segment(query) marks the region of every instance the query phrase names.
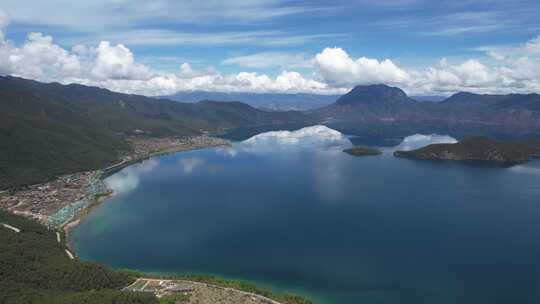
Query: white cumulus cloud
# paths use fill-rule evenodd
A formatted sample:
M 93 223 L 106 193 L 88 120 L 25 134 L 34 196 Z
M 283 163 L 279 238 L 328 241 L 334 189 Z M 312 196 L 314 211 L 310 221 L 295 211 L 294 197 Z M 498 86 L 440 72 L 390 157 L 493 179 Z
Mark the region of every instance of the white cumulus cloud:
M 323 51 L 315 56 L 314 63 L 315 67 L 325 81 L 330 84 L 337 86 L 352 86 L 360 84 L 386 83 L 395 84 L 406 82 L 409 78 L 408 73 L 394 64 L 391 60 L 385 59 L 381 61 L 364 57 L 356 59 L 351 58 L 347 52 L 340 48 L 325 48 Z
M 152 76 L 149 68 L 143 65 L 135 63 L 134 55 L 128 48 L 121 44 L 113 46 L 107 41 L 102 41 L 95 50 L 96 56 L 92 70 L 92 74 L 99 79 L 122 79 L 143 80 L 147 80 Z
M 0 10 L 0 75 L 12 75 L 46 82 L 77 83 L 102 87 L 121 92 L 154 96 L 174 94 L 178 91 L 196 90 L 232 92 L 268 92 L 342 94 L 354 86 L 381 83 L 402 87 L 410 95 L 449 95 L 459 91 L 470 91 L 478 93 L 524 93 L 540 91 L 540 35 L 516 47 L 496 48 L 484 48 L 489 60 L 474 58 L 460 62 L 443 59 L 433 66 L 421 69 L 402 67 L 390 59 L 379 59 L 364 57 L 354 58 L 342 48 L 326 48 L 308 60 L 302 55 L 288 55 L 280 53 L 264 53 L 226 59 L 223 63 L 255 68 L 280 66 L 282 70 L 276 75 L 254 72 L 244 72 L 224 74 L 211 67 L 200 69 L 193 68 L 189 63 L 183 63 L 177 70 L 158 70 L 137 61 L 135 54 L 124 44 L 114 44 L 104 40 L 95 45 L 76 44 L 69 50 L 57 44 L 52 37 L 41 33 L 30 33 L 22 43 L 17 44 L 3 37 L 2 31 L 9 23 L 9 16 Z M 313 69 L 313 74 L 309 76 L 289 69 L 294 66 Z M 269 55 L 266 62 L 261 54 Z M 277 61 L 274 66 L 270 61 Z
M 25 41 L 19 46 L 10 41 L 0 40 L 0 75 L 11 75 L 48 82 L 75 83 L 98 86 L 121 92 L 148 95 L 166 95 L 175 93 L 182 90 L 190 90 L 264 92 L 288 92 L 292 93 L 301 92 L 329 93 L 344 92 L 339 88 L 332 88 L 323 82 L 307 78 L 298 72 L 290 71 L 284 71 L 274 77 L 253 72 L 242 72 L 235 74 L 222 74 L 211 67 L 201 70 L 193 69 L 189 63 L 183 63 L 176 73 L 154 70 L 148 66 L 137 62 L 134 54 L 129 48 L 122 44 L 114 45 L 106 41 L 100 42 L 96 47 L 78 44 L 67 50 L 56 44 L 51 36 L 47 36 L 40 33 L 30 33 Z
M 401 67 L 389 59 L 379 60 L 365 57 L 353 58 L 344 50 L 340 48 L 326 48 L 314 57 L 314 66 L 315 70 L 325 82 L 332 87 L 350 87 L 355 85 L 384 83 L 401 87 L 409 94 L 418 95 L 448 95 L 461 91 L 469 91 L 479 93 L 505 94 L 510 93 L 527 93 L 540 91 L 540 37 L 536 37 L 516 48 L 479 48 L 490 58 L 495 59 L 495 63 L 474 58 L 459 62 L 451 62 L 443 58 L 436 64 L 423 69 L 407 68 Z
M 27 40 L 21 47 L 16 47 L 10 41 L 5 41 L 0 44 L 0 72 L 4 74 L 13 74 L 34 79 L 61 79 L 78 77 L 80 74 L 81 64 L 77 56 L 70 53 L 54 43 L 52 37 L 44 35 L 40 33 L 29 33 Z

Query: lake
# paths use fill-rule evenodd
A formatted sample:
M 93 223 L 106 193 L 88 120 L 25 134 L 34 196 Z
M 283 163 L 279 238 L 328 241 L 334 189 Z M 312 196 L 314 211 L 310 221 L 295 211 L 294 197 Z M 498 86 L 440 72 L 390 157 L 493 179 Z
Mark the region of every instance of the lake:
M 391 149 L 385 149 L 382 156 L 354 157 L 340 151 L 352 145 L 344 135 L 324 127 L 314 127 L 298 131 L 265 133 L 228 147 L 207 149 L 156 157 L 124 169 L 105 180 L 117 194 L 95 209 L 70 236 L 79 257 L 119 268 L 131 268 L 145 271 L 206 273 L 253 281 L 280 291 L 290 291 L 306 296 L 320 304 L 349 303 L 475 303 L 540 303 L 540 161 L 510 168 L 474 164 L 422 161 L 393 158 Z

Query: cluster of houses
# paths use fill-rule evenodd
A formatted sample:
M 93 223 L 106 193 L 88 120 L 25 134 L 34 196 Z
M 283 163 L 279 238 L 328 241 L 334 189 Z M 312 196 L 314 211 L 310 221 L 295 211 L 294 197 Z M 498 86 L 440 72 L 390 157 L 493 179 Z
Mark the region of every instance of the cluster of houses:
M 62 176 L 50 182 L 23 187 L 6 191 L 0 196 L 0 207 L 8 210 L 14 213 L 38 220 L 42 222 L 47 222 L 48 217 L 67 205 L 73 202 L 79 201 L 85 198 L 88 186 L 92 181 L 96 179 L 99 172 L 95 171 L 89 171 Z
M 201 135 L 203 136 L 189 137 L 165 137 L 161 138 L 141 136 L 132 136 L 127 138 L 133 148 L 132 153 L 128 156 L 128 160 L 145 158 L 152 155 L 152 154 L 165 152 L 171 152 L 194 149 L 214 146 L 227 145 L 228 141 L 218 138 Z
M 37 220 L 49 226 L 60 227 L 65 224 L 76 215 L 76 213 L 87 207 L 97 195 L 106 194 L 108 190 L 100 180 L 102 171 L 88 171 L 61 176 L 53 181 L 0 192 L 0 207 L 13 213 Z M 141 130 L 135 130 L 141 132 L 133 132 L 139 136 L 131 136 L 126 139 L 132 144 L 132 149 L 120 163 L 109 167 L 113 169 L 123 167 L 134 161 L 146 158 L 159 153 L 168 153 L 214 146 L 227 145 L 228 141 L 207 136 L 187 137 L 182 138 L 172 137 L 166 137 L 160 138 L 144 136 L 145 132 Z

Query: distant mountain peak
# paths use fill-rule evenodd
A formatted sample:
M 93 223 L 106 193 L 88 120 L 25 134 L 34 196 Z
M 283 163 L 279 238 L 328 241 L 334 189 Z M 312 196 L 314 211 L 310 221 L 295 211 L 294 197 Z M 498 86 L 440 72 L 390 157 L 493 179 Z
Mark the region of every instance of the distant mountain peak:
M 409 102 L 413 101 L 404 91 L 397 87 L 393 87 L 383 84 L 376 84 L 372 85 L 360 85 L 355 87 L 348 93 L 339 98 L 336 102 L 337 105 L 352 105 L 366 103 L 388 103 Z
M 478 94 L 466 91 L 462 91 L 458 92 L 452 95 L 451 97 L 454 96 L 458 97 L 467 96 L 467 97 L 474 96 L 478 96 Z
M 462 102 L 467 101 L 474 98 L 478 97 L 480 95 L 473 93 L 464 91 L 460 91 L 460 92 L 454 94 L 445 100 L 445 102 Z

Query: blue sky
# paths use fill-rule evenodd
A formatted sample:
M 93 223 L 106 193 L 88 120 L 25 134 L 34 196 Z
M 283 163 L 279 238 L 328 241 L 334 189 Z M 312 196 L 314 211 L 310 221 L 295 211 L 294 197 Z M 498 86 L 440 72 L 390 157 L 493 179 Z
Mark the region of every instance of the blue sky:
M 540 30 L 540 1 L 498 0 L 433 1 L 421 0 L 282 1 L 278 0 L 180 1 L 105 0 L 85 1 L 50 0 L 38 1 L 3 0 L 0 6 L 0 29 L 3 33 L 3 48 L 0 52 L 0 72 L 45 81 L 76 82 L 101 86 L 122 91 L 152 95 L 192 89 L 250 91 L 273 91 L 331 93 L 342 92 L 357 84 L 384 83 L 401 86 L 410 93 L 425 94 L 448 94 L 460 90 L 484 92 L 523 92 L 540 90 L 540 67 L 536 45 Z M 32 66 L 23 66 L 23 61 L 32 61 Z M 30 38 L 29 33 L 41 33 Z M 31 55 L 47 57 L 37 59 Z

